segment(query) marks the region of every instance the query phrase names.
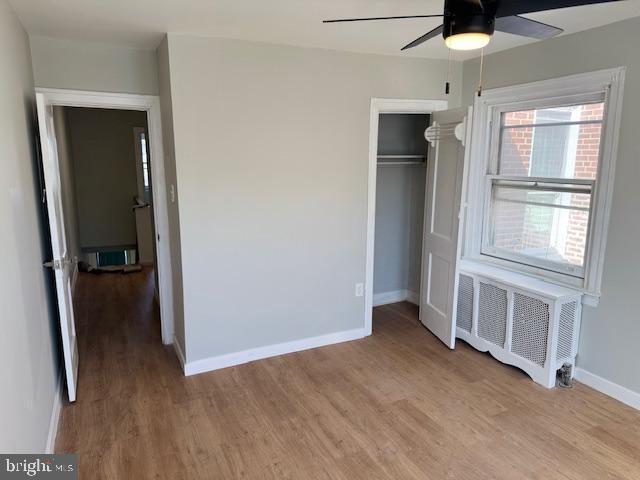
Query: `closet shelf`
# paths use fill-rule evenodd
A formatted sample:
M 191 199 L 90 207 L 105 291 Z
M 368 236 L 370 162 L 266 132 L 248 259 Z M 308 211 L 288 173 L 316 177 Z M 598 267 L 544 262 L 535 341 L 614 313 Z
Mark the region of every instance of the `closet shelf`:
M 426 155 L 411 155 L 405 154 L 403 155 L 378 155 L 377 158 L 378 159 L 377 166 L 391 166 L 414 165 L 426 165 Z
M 417 159 L 426 160 L 426 155 L 404 154 L 400 154 L 398 155 L 377 155 L 378 160 L 379 159 Z

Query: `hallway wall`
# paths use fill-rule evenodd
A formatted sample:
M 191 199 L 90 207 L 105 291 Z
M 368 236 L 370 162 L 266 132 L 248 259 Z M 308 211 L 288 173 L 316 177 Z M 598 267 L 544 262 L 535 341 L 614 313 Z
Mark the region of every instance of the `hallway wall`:
M 66 111 L 70 135 L 77 206 L 81 249 L 92 249 L 104 247 L 115 247 L 134 246 L 137 240 L 135 217 L 132 207 L 138 192 L 134 136 L 134 127 L 146 127 L 146 112 L 137 111 L 66 107 Z
M 52 409 L 58 394 L 59 366 L 57 316 L 51 294 L 51 271 L 41 266 L 49 255 L 49 241 L 46 235 L 41 205 L 34 137 L 36 131 L 34 109 L 34 86 L 28 38 L 14 13 L 5 0 L 0 0 L 0 141 L 0 249 L 2 253 L 2 273 L 0 277 L 0 304 L 4 310 L 0 318 L 0 378 L 3 384 L 0 399 L 0 453 L 40 453 L 46 450 Z

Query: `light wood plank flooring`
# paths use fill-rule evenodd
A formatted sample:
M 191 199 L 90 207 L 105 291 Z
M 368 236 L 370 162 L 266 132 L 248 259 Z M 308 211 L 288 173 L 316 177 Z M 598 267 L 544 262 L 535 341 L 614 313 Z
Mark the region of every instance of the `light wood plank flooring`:
M 172 348 L 161 345 L 158 313 L 153 301 L 152 271 L 130 274 L 84 275 L 79 279 L 76 311 L 80 344 L 80 380 L 76 405 L 64 404 L 55 451 L 78 453 L 81 479 L 399 479 L 640 479 L 640 413 L 578 383 L 572 390 L 547 390 L 530 381 L 524 374 L 462 344 L 451 352 L 417 323 L 417 308 L 405 303 L 377 308 L 374 313 L 374 335 L 366 339 L 264 360 L 193 377 L 184 377 Z

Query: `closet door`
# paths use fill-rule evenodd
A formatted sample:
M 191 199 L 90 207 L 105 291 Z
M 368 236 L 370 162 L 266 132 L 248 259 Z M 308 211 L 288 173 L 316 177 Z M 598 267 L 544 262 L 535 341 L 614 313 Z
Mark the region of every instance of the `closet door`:
M 434 141 L 429 150 L 427 174 L 425 216 L 423 241 L 422 274 L 420 309 L 420 321 L 451 349 L 455 346 L 455 299 L 457 283 L 456 270 L 460 245 L 458 240 L 462 222 L 460 212 L 465 164 L 468 163 L 465 145 L 469 144 L 466 137 L 470 129 L 471 109 L 455 109 L 433 113 L 431 130 L 434 136 Z M 460 123 L 464 126 L 455 129 Z

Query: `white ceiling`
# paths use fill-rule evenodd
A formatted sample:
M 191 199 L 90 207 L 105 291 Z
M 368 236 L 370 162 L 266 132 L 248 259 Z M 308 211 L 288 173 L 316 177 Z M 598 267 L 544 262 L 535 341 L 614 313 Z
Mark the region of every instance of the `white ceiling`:
M 447 52 L 442 41 L 435 39 L 407 52 L 399 52 L 402 46 L 438 25 L 439 19 L 406 20 L 322 25 L 321 19 L 350 17 L 425 14 L 437 14 L 442 12 L 443 0 L 9 0 L 28 32 L 32 34 L 145 48 L 155 48 L 165 32 L 170 32 L 242 39 L 356 52 L 414 56 L 446 59 Z M 555 25 L 571 33 L 611 23 L 631 17 L 640 16 L 640 0 L 627 0 L 618 2 L 559 10 L 527 15 L 527 17 Z M 489 53 L 528 43 L 533 40 L 497 32 L 489 48 L 484 51 Z

